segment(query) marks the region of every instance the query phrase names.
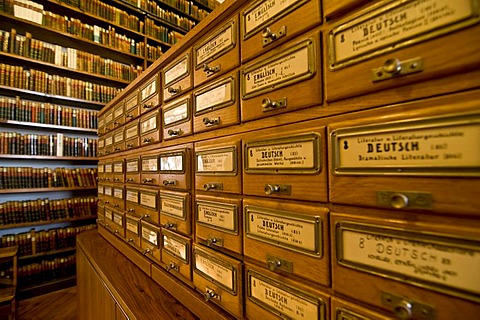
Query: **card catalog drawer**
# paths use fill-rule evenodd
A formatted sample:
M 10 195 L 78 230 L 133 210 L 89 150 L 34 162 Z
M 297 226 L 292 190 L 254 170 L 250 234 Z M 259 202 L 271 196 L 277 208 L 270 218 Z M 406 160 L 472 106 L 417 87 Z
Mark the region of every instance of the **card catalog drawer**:
M 480 300 L 480 279 L 477 275 L 480 267 L 480 239 L 478 233 L 480 220 L 454 219 L 449 217 L 416 214 L 414 220 L 410 212 L 383 212 L 374 209 L 346 208 L 339 208 L 332 209 L 331 220 L 332 250 L 334 254 L 332 267 L 333 289 L 337 292 L 355 298 L 384 310 L 390 315 L 413 314 L 412 318 L 419 318 L 417 312 L 423 315 L 422 319 L 472 319 L 478 316 L 478 304 Z
M 113 210 L 110 206 L 106 205 L 104 208 L 103 213 L 104 211 L 104 226 L 107 230 L 111 231 L 111 230 L 113 223 L 112 224 L 113 216 Z
M 170 189 L 177 189 L 190 190 L 192 185 L 192 154 L 193 144 L 184 144 L 162 149 L 158 152 L 159 156 L 160 185 Z
M 126 123 L 138 117 L 140 113 L 139 108 L 138 95 L 138 91 L 135 91 L 135 92 L 126 98 L 125 98 L 124 102 L 125 104 L 124 108 L 125 114 L 125 121 Z
M 285 319 L 325 320 L 329 318 L 329 295 L 310 283 L 306 284 L 278 275 L 267 270 L 250 264 L 246 264 L 245 282 L 246 292 L 245 306 L 246 310 L 246 318 L 251 319 L 266 319 L 264 320 Z
M 114 234 L 115 234 L 123 238 L 125 238 L 125 230 L 124 213 L 122 208 L 122 210 L 118 210 L 114 209 L 113 211 L 112 209 L 112 223 L 110 228 Z
M 479 91 L 440 98 L 408 103 L 400 106 L 367 112 L 360 112 L 346 116 L 345 121 L 334 123 L 329 127 L 331 158 L 330 198 L 331 202 L 364 206 L 373 206 L 407 210 L 425 210 L 444 213 L 478 215 L 480 177 L 480 115 L 478 108 Z
M 135 246 L 135 247 L 140 248 L 140 223 L 141 219 L 138 215 L 131 213 L 126 213 L 125 216 L 125 227 L 126 235 L 125 237 L 128 243 Z
M 191 55 L 190 51 L 183 54 L 178 54 L 179 58 L 175 61 L 164 67 L 162 72 L 163 80 L 163 97 L 164 103 L 192 89 L 193 85 L 193 79 Z
M 158 74 L 154 74 L 141 85 L 139 89 L 140 113 L 141 114 L 145 113 L 161 105 L 160 92 L 160 85 L 159 81 Z
M 147 219 L 153 223 L 158 224 L 159 220 L 158 203 L 158 190 L 151 188 L 151 189 L 132 187 L 126 187 L 126 212 L 138 215 L 142 217 L 143 219 Z M 134 203 L 136 199 L 138 202 Z
M 105 113 L 98 115 L 97 124 L 98 130 L 97 128 L 98 134 L 100 136 L 106 133 L 105 128 Z M 100 146 L 99 147 L 100 149 Z
M 104 202 L 103 200 L 104 205 L 111 205 L 113 200 L 113 186 L 110 184 L 104 184 L 103 191 L 103 196 Z
M 295 40 L 280 46 L 243 66 L 241 72 L 241 118 L 242 122 L 248 121 L 293 111 L 322 104 L 323 100 L 322 94 L 321 45 L 321 36 L 319 31 L 315 30 Z
M 480 32 L 478 4 L 476 0 L 461 0 L 453 2 L 446 0 L 412 1 L 389 3 L 380 7 L 368 8 L 340 22 L 330 31 L 328 39 L 328 61 L 329 69 L 326 73 L 326 83 L 327 101 L 331 102 L 360 95 L 392 89 L 392 97 L 399 99 L 410 99 L 410 89 L 400 91 L 398 87 L 409 86 L 430 80 L 441 79 L 460 72 L 478 69 L 477 53 L 480 49 L 480 42 L 471 40 Z M 447 86 L 432 86 L 421 94 L 425 96 L 453 91 Z M 452 43 L 456 45 L 452 51 Z
M 321 1 L 307 0 L 292 0 L 280 2 L 272 0 L 258 0 L 241 11 L 242 63 L 296 37 L 302 33 L 317 26 L 321 23 Z
M 113 132 L 109 132 L 105 134 L 103 138 L 104 138 L 104 154 L 107 155 L 112 154 L 113 152 Z
M 241 147 L 241 143 L 239 139 L 234 137 L 229 136 L 228 138 L 218 138 L 195 143 L 195 189 L 210 192 L 220 192 L 241 194 L 242 190 L 241 170 L 242 164 Z
M 105 171 L 104 173 L 105 167 L 105 163 L 103 161 L 99 161 L 97 166 L 97 170 L 98 180 L 100 182 L 105 181 Z
M 215 30 L 208 33 L 207 37 L 201 40 L 193 47 L 194 61 L 194 83 L 195 87 L 207 82 L 228 71 L 239 66 L 240 58 L 238 39 L 238 19 L 235 15 L 234 17 L 223 22 L 221 26 Z
M 163 136 L 165 140 L 186 136 L 187 136 L 192 134 L 192 100 L 191 93 L 178 98 L 163 106 L 162 105 L 163 121 Z
M 125 160 L 125 181 L 128 183 L 140 183 L 140 158 L 137 156 L 133 157 L 127 157 Z
M 228 254 L 234 253 L 240 256 L 243 254 L 243 238 L 242 207 L 242 198 L 239 196 L 214 196 L 197 194 L 195 200 L 195 225 L 196 241 L 213 249 L 223 251 Z
M 193 215 L 191 209 L 191 195 L 187 192 L 178 192 L 166 190 L 160 190 L 160 225 L 164 228 L 188 236 L 192 236 L 192 227 Z
M 140 231 L 141 236 L 140 243 L 142 251 L 144 255 L 160 262 L 161 260 L 161 252 L 160 248 L 161 234 L 160 227 L 144 220 L 140 220 Z
M 124 165 L 123 158 L 119 159 L 121 160 L 115 160 L 112 165 L 113 169 L 113 182 L 116 183 L 123 183 L 124 181 Z
M 122 184 L 115 184 L 113 185 L 112 194 L 112 200 L 110 204 L 112 207 L 118 210 L 124 210 L 125 206 L 124 199 L 124 185 Z
M 104 206 L 105 194 L 104 196 L 105 185 L 101 183 L 99 183 L 97 187 L 98 204 L 99 208 L 101 205 L 102 207 Z
M 115 129 L 112 134 L 113 140 L 113 153 L 115 153 L 120 152 L 125 150 L 124 130 L 124 127 L 120 127 L 120 128 Z
M 259 132 L 249 135 L 243 143 L 243 194 L 298 200 L 305 200 L 327 202 L 327 183 L 325 127 L 319 124 L 318 126 L 302 126 L 301 130 L 290 130 L 277 127 L 275 132 L 282 132 L 282 135 L 275 134 L 265 135 Z
M 262 263 L 271 270 L 288 277 L 292 276 L 302 278 L 326 286 L 330 286 L 330 257 L 328 233 L 328 208 L 318 205 L 313 205 L 296 202 L 282 202 L 266 200 L 258 200 L 251 198 L 244 198 L 244 255 L 252 258 Z
M 160 111 L 161 110 L 157 109 L 143 115 L 140 119 L 139 123 L 140 135 L 140 145 L 142 146 L 155 143 L 161 141 L 161 128 L 160 115 Z
M 125 125 L 124 137 L 125 141 L 125 150 L 127 150 L 138 147 L 140 145 L 139 124 L 139 120 L 137 119 L 138 120 L 133 120 L 132 122 Z
M 332 312 L 331 320 L 391 320 L 392 317 L 379 313 L 375 311 L 370 308 L 366 308 L 356 302 L 349 301 L 338 297 L 332 296 L 331 299 L 331 314 Z
M 125 118 L 124 105 L 123 101 L 117 105 L 113 107 L 113 127 L 116 128 L 120 127 L 121 126 L 125 123 Z
M 104 163 L 103 181 L 106 182 L 112 182 L 113 180 L 113 163 L 110 161 Z
M 99 136 L 101 135 L 100 131 L 98 131 L 99 133 L 98 144 L 97 151 L 97 155 L 98 157 L 106 155 L 105 151 L 105 136 Z
M 108 109 L 104 114 L 104 129 L 105 133 L 111 132 L 114 128 L 113 123 L 113 109 Z
M 238 99 L 238 70 L 231 73 L 213 82 L 206 83 L 206 85 L 195 90 L 193 94 L 194 122 L 193 124 L 195 133 L 212 130 L 240 123 Z
M 196 289 L 202 294 L 208 303 L 212 302 L 219 306 L 236 317 L 242 319 L 244 314 L 243 291 L 243 266 L 242 262 L 194 243 L 193 250 L 193 281 Z
M 97 215 L 97 224 L 104 226 L 106 222 L 105 219 L 105 209 L 103 205 L 103 204 L 100 203 L 100 200 L 98 204 Z
M 140 161 L 140 182 L 145 185 L 159 185 L 159 164 L 158 151 L 156 150 L 153 152 L 149 152 L 141 156 Z
M 161 242 L 162 254 L 161 256 L 162 262 L 166 265 L 164 269 L 184 282 L 191 283 L 192 279 L 192 274 L 191 251 L 192 243 L 191 239 L 162 228 L 162 244 Z

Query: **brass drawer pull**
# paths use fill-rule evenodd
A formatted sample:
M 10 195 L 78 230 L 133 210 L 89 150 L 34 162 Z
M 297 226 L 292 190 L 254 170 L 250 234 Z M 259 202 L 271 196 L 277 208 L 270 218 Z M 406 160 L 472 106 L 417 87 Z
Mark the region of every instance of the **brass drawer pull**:
M 262 111 L 265 112 L 274 110 L 282 108 L 284 108 L 287 106 L 287 102 L 285 96 L 284 98 L 274 101 L 268 98 L 264 98 L 262 101 Z
M 170 129 L 167 131 L 168 135 L 173 136 L 179 136 L 183 133 L 181 129 Z
M 286 35 L 286 28 L 287 27 L 283 26 L 276 32 L 273 32 L 269 27 L 265 28 L 262 32 L 263 42 L 262 40 L 262 45 L 264 46 L 268 45 L 274 41 Z
M 206 63 L 203 66 L 203 71 L 207 73 L 207 76 L 209 76 L 215 73 L 220 71 L 221 70 L 221 66 L 220 64 L 213 67 L 209 67 Z
M 167 89 L 168 93 L 171 93 L 169 94 L 173 95 L 177 94 L 181 92 L 181 87 L 176 88 L 170 87 Z
M 203 122 L 205 125 L 206 126 L 210 126 L 219 125 L 220 123 L 220 118 L 218 117 L 210 119 L 211 118 L 206 117 L 204 119 L 203 117 Z

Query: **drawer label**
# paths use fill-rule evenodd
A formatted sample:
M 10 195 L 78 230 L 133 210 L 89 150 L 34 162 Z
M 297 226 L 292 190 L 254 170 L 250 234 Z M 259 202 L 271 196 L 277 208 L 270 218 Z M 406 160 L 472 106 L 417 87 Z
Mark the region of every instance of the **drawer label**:
M 134 159 L 136 160 L 126 162 L 126 171 L 127 173 L 138 172 L 139 170 L 139 163 L 138 159 Z
M 139 192 L 134 190 L 127 189 L 126 192 L 126 200 L 133 203 L 138 203 L 139 201 Z
M 319 299 L 297 289 L 285 285 L 251 270 L 249 270 L 247 283 L 248 289 L 247 294 L 249 299 L 263 308 L 283 318 L 294 319 L 323 319 L 323 304 Z
M 152 193 L 141 192 L 140 195 L 140 204 L 147 207 L 155 209 L 157 208 L 157 198 L 156 194 Z
M 105 146 L 105 142 L 104 139 L 98 139 L 98 146 L 99 148 L 103 148 Z
M 264 172 L 281 174 L 287 172 L 310 173 L 315 173 L 320 171 L 321 167 L 320 140 L 320 134 L 309 134 L 307 135 L 261 141 L 250 142 L 246 143 L 244 148 L 245 170 L 246 173 L 259 173 Z
M 113 137 L 111 136 L 107 137 L 105 139 L 105 146 L 111 146 L 113 143 Z
M 125 104 L 125 108 L 126 112 L 130 111 L 132 109 L 137 106 L 137 96 L 135 95 L 130 98 L 131 99 L 126 100 Z
M 195 111 L 196 113 L 212 108 L 220 108 L 233 102 L 233 90 L 234 86 L 233 83 L 235 79 L 231 78 L 226 81 L 223 81 L 205 89 L 195 93 Z
M 237 270 L 234 266 L 226 262 L 212 256 L 199 250 L 194 250 L 194 270 L 201 275 L 211 281 L 221 286 L 229 291 L 233 294 L 236 294 L 236 279 L 235 279 Z
M 161 192 L 160 195 L 160 199 L 161 213 L 176 217 L 185 220 L 187 215 L 186 216 L 185 198 L 183 197 L 168 195 Z
M 105 121 L 107 124 L 113 121 L 113 114 L 114 113 L 110 112 L 106 114 L 105 117 Z
M 104 194 L 108 196 L 112 196 L 112 187 L 107 187 L 107 185 L 104 189 Z
M 110 210 L 106 209 L 105 212 L 105 217 L 108 218 L 108 219 L 113 221 L 113 212 Z
M 98 169 L 98 173 L 104 173 L 104 164 L 98 164 L 97 169 L 98 167 L 97 171 Z
M 210 59 L 213 59 L 231 48 L 235 46 L 234 40 L 235 42 L 234 27 L 234 22 L 232 21 L 219 32 L 209 39 L 208 38 L 207 42 L 195 49 L 196 55 L 196 67 L 202 67 L 201 64 Z
M 164 116 L 164 125 L 167 126 L 176 123 L 182 122 L 188 119 L 189 118 L 188 107 L 188 99 L 170 108 L 166 107 L 163 114 Z
M 98 127 L 100 128 L 104 126 L 105 125 L 105 121 L 103 117 L 102 118 L 98 118 Z
M 242 94 L 244 99 L 259 95 L 264 92 L 275 90 L 304 80 L 315 74 L 315 56 L 312 39 L 309 39 L 291 48 L 285 50 L 280 54 L 247 67 L 242 72 Z
M 135 219 L 129 218 L 127 216 L 126 221 L 126 229 L 131 232 L 138 235 L 138 221 L 134 220 Z
M 154 157 L 155 158 L 142 158 L 142 163 L 141 168 L 142 172 L 154 172 L 158 171 L 158 158 Z
M 176 81 L 182 78 L 187 75 L 188 75 L 189 71 L 188 65 L 189 55 L 187 54 L 183 59 L 164 72 L 165 86 L 167 86 Z
M 208 173 L 212 174 L 225 173 L 236 173 L 237 169 L 236 168 L 236 148 L 234 147 L 229 148 L 213 150 L 197 152 L 196 155 L 197 162 L 196 171 L 198 173 Z
M 113 222 L 117 224 L 118 225 L 123 226 L 123 217 L 122 215 L 113 213 Z
M 135 126 L 128 127 L 125 132 L 125 139 L 128 139 L 133 138 L 138 136 L 138 130 L 137 125 L 133 125 Z
M 114 109 L 113 114 L 114 119 L 118 118 L 122 116 L 124 112 L 122 105 L 121 107 L 117 107 L 119 108 Z
M 118 143 L 123 141 L 123 137 L 124 137 L 123 131 L 119 131 L 121 132 L 117 132 L 113 137 L 114 143 Z
M 446 0 L 415 0 L 413 1 L 402 1 L 384 6 L 369 13 L 365 13 L 358 18 L 344 23 L 330 32 L 330 68 L 334 69 L 355 63 L 364 59 L 406 46 L 416 42 L 427 40 L 474 23 L 479 20 L 478 0 L 460 0 L 456 1 Z
M 113 169 L 114 173 L 122 173 L 123 171 L 123 162 L 117 162 L 113 164 Z
M 98 189 L 97 187 L 98 191 L 99 194 L 104 194 L 104 186 L 102 185 L 98 185 Z
M 431 119 L 400 124 L 396 123 L 382 124 L 335 130 L 331 135 L 334 148 L 334 171 L 338 174 L 347 173 L 351 174 L 370 173 L 401 175 L 409 174 L 414 175 L 436 175 L 449 176 L 480 175 L 480 115 L 476 115 Z
M 114 189 L 114 198 L 123 199 L 123 189 L 115 188 Z
M 157 116 L 155 113 L 155 115 L 145 120 L 140 123 L 141 129 L 141 134 L 147 133 L 148 132 L 153 131 L 157 129 Z
M 322 225 L 320 217 L 316 216 L 301 215 L 295 213 L 269 210 L 264 208 L 260 208 L 249 206 L 245 206 L 245 232 L 247 237 L 269 243 L 270 244 L 316 257 L 321 257 L 322 253 Z
M 188 248 L 188 243 L 182 240 L 170 235 L 169 233 L 164 232 L 163 237 L 163 248 L 169 253 L 183 261 L 184 263 L 188 263 L 188 254 L 187 256 Z
M 480 279 L 477 274 L 480 269 L 480 241 L 468 241 L 464 238 L 454 238 L 450 236 L 431 234 L 425 232 L 419 233 L 397 229 L 372 226 L 345 222 L 336 224 L 336 237 L 338 262 L 343 265 L 368 272 L 382 275 L 423 287 L 427 286 L 434 290 L 468 298 L 476 297 L 477 301 L 480 294 Z
M 149 228 L 144 225 L 142 225 L 142 238 L 155 245 L 156 246 L 158 246 L 158 235 L 157 231 L 154 230 Z
M 105 173 L 112 173 L 112 164 L 105 164 Z
M 202 201 L 196 201 L 197 215 L 197 222 L 208 227 L 213 228 L 219 228 L 224 230 L 230 232 L 238 233 L 238 209 L 236 205 L 230 205 L 221 203 Z
M 152 95 L 157 91 L 155 78 L 154 78 L 150 80 L 150 84 L 149 82 L 145 87 L 141 89 L 140 94 L 142 103 L 145 99 L 146 99 Z
M 183 163 L 183 154 L 178 154 L 174 155 L 170 155 L 168 156 L 160 155 L 160 171 L 167 172 L 183 172 L 184 168 Z

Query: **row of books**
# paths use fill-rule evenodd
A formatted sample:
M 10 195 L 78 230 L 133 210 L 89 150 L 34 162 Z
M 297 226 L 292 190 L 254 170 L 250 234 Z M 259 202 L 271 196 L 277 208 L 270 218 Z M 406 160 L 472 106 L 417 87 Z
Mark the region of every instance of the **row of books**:
M 0 96 L 0 119 L 43 124 L 55 125 L 89 129 L 97 129 L 97 117 L 98 111 L 64 106 L 55 104 L 41 102 L 22 99 L 19 96 L 13 97 Z
M 98 55 L 71 48 L 64 47 L 54 44 L 32 38 L 32 34 L 28 32 L 23 35 L 17 33 L 16 29 L 13 28 L 10 32 L 5 30 L 0 30 L 0 35 L 1 51 L 65 67 L 80 71 L 82 71 L 127 81 L 132 81 L 141 73 L 143 68 L 141 66 L 129 65 L 104 58 Z
M 163 20 L 179 27 L 187 31 L 191 30 L 196 24 L 195 22 L 185 17 L 164 9 L 164 8 L 154 1 L 148 1 L 146 11 Z
M 59 133 L 55 135 L 22 134 L 14 132 L 0 132 L 0 154 L 17 155 L 46 156 L 84 157 L 96 157 L 98 144 L 98 139 L 89 138 L 69 137 Z
M 97 198 L 93 196 L 88 197 L 81 197 L 58 199 L 41 198 L 32 200 L 17 200 L 0 203 L 0 225 L 20 224 L 25 223 L 41 222 L 58 221 L 68 219 L 97 216 Z
M 43 18 L 42 13 L 44 8 L 41 4 L 28 0 L 5 0 L 5 7 L 9 8 L 13 8 L 13 13 L 16 17 L 30 21 L 39 24 L 41 24 Z
M 89 82 L 57 75 L 49 74 L 40 70 L 30 69 L 26 69 L 22 66 L 18 66 L 0 63 L 0 86 L 7 86 L 44 93 L 46 94 L 62 96 L 97 102 L 103 103 L 107 103 L 112 99 L 120 92 L 120 88 L 97 84 Z
M 24 288 L 38 285 L 60 279 L 71 277 L 76 275 L 76 255 L 69 255 L 64 257 L 60 257 L 50 260 L 43 260 L 39 263 L 34 263 L 20 266 L 18 269 L 18 287 Z
M 145 34 L 149 36 L 153 37 L 166 43 L 172 44 L 172 45 L 179 41 L 183 36 L 181 33 L 175 31 L 171 31 L 167 28 L 163 26 L 159 26 L 155 25 L 154 21 L 147 18 L 146 17 L 145 24 Z
M 97 168 L 63 168 L 65 167 L 49 168 L 15 167 L 1 167 L 0 169 L 0 189 L 24 189 L 41 188 L 70 187 L 92 187 L 96 186 L 97 174 Z
M 209 12 L 200 8 L 191 1 L 183 0 L 161 0 L 158 2 L 163 3 L 176 8 L 184 13 L 189 15 L 193 17 L 198 20 L 203 20 L 209 13 Z M 144 10 L 147 11 L 148 6 L 148 2 L 151 2 L 151 0 L 139 0 L 140 4 L 139 7 Z
M 147 59 L 151 60 L 155 60 L 159 58 L 163 55 L 163 50 L 161 46 L 155 46 L 147 44 L 147 49 L 145 54 L 144 55 Z
M 74 248 L 76 243 L 76 235 L 81 232 L 94 229 L 97 225 L 86 225 L 86 226 L 59 228 L 39 231 L 32 230 L 28 232 L 16 234 L 6 234 L 1 237 L 0 242 L 1 247 L 9 247 L 17 245 L 18 247 L 18 256 L 25 256 L 34 255 L 45 252 L 70 248 Z

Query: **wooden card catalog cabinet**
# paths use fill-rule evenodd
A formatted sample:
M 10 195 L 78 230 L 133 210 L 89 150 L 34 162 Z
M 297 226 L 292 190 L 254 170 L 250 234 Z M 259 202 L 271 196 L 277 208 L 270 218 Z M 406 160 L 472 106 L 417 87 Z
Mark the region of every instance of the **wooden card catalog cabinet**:
M 238 101 L 238 71 L 235 71 L 222 77 L 218 80 L 213 82 L 209 82 L 202 87 L 196 88 L 193 94 L 194 122 L 193 125 L 195 133 L 212 130 L 239 123 L 240 119 Z
M 193 88 L 193 76 L 191 64 L 191 55 L 190 51 L 183 54 L 179 54 L 180 58 L 165 67 L 162 72 L 163 80 L 163 101 L 166 102 L 176 97 L 177 97 Z
M 129 213 L 135 214 L 154 223 L 158 224 L 159 219 L 158 206 L 158 190 L 151 188 L 144 188 L 132 187 L 126 186 L 126 212 Z
M 163 118 L 163 136 L 165 140 L 191 135 L 192 133 L 192 99 L 191 94 L 188 94 L 172 101 L 162 107 Z
M 112 154 L 114 149 L 113 144 L 113 132 L 109 132 L 105 134 L 103 138 L 104 138 L 104 154 L 107 155 Z
M 221 192 L 241 194 L 242 190 L 241 169 L 242 165 L 241 146 L 240 140 L 232 137 L 226 138 L 218 138 L 195 143 L 195 189 L 210 192 Z
M 282 319 L 324 320 L 331 319 L 329 315 L 329 295 L 325 293 L 312 284 L 305 284 L 288 278 L 282 277 L 267 270 L 262 268 L 247 264 L 245 284 L 246 290 L 246 319 L 263 319 L 267 320 Z
M 124 151 L 125 149 L 124 131 L 124 127 L 121 127 L 114 130 L 112 135 L 113 139 L 113 151 L 114 153 Z
M 192 183 L 192 154 L 193 144 L 182 144 L 184 145 L 179 145 L 169 148 L 162 148 L 158 153 L 159 157 L 160 185 L 169 189 L 175 189 L 190 190 Z
M 136 118 L 140 115 L 138 99 L 139 94 L 137 90 L 135 92 L 126 98 L 125 98 L 124 102 L 125 104 L 124 108 L 125 116 L 125 121 L 126 123 Z
M 188 283 L 192 283 L 192 272 L 191 253 L 192 241 L 191 239 L 165 229 L 162 229 L 162 241 L 161 246 L 162 252 L 161 256 L 162 262 L 166 265 L 165 270 L 177 277 L 181 280 Z
M 194 83 L 196 87 L 214 78 L 239 66 L 240 58 L 240 52 L 238 42 L 238 19 L 236 15 L 232 18 L 227 20 L 217 29 L 208 33 L 205 39 L 200 40 L 198 44 L 194 45 Z
M 147 185 L 158 185 L 160 180 L 159 179 L 159 162 L 158 151 L 150 152 L 141 156 L 140 160 L 141 166 L 140 180 L 142 184 Z
M 123 183 L 124 181 L 124 163 L 123 158 L 119 160 L 115 160 L 112 165 L 113 169 L 113 182 L 118 183 Z
M 140 167 L 141 169 L 140 162 L 140 158 L 139 156 L 135 156 L 133 157 L 127 157 L 125 160 L 125 182 L 128 183 L 140 183 Z
M 332 296 L 331 299 L 331 306 L 332 320 L 365 320 L 369 319 L 374 320 L 391 320 L 392 318 L 386 315 L 365 307 L 355 302 Z
M 381 2 L 382 6 L 372 6 L 338 22 L 328 33 L 328 63 L 329 69 L 326 73 L 326 97 L 329 102 L 394 88 L 390 97 L 400 100 L 413 98 L 404 91 L 398 91 L 399 87 L 450 76 L 460 72 L 477 69 L 478 60 L 476 56 L 480 49 L 480 42 L 471 40 L 480 32 L 478 4 L 478 0 L 461 0 L 457 1 L 439 0 L 417 0 L 412 1 L 389 3 Z M 444 81 L 442 85 L 431 85 L 429 90 L 419 94 L 430 96 L 461 89 L 456 83 Z M 452 49 L 451 43 L 455 43 L 455 50 Z
M 195 230 L 196 236 L 195 238 L 197 242 L 217 250 L 224 251 L 228 254 L 234 253 L 239 256 L 243 255 L 242 198 L 239 196 L 210 196 L 197 194 L 195 200 Z
M 331 214 L 331 231 L 334 254 L 332 267 L 333 289 L 337 292 L 356 299 L 380 309 L 392 316 L 410 315 L 410 319 L 472 319 L 478 317 L 480 297 L 480 279 L 477 274 L 480 269 L 480 240 L 478 232 L 480 225 L 479 220 L 455 219 L 450 217 L 417 214 L 413 220 L 412 213 L 393 213 L 370 209 L 353 210 L 349 208 L 337 208 Z
M 144 220 L 141 220 L 140 223 L 141 236 L 140 241 L 141 248 L 144 255 L 149 257 L 159 262 L 161 261 L 161 252 L 160 248 L 161 234 L 160 228 L 158 226 Z
M 192 224 L 191 201 L 191 195 L 187 192 L 178 192 L 167 190 L 160 190 L 160 225 L 164 228 L 188 236 L 192 236 Z
M 140 104 L 140 114 L 143 114 L 161 105 L 160 92 L 160 85 L 158 77 L 158 74 L 154 74 L 151 78 L 147 79 L 144 84 L 140 87 L 138 92 Z
M 125 231 L 124 214 L 123 210 L 114 210 L 116 209 L 112 210 L 112 223 L 110 224 L 110 228 L 113 233 L 123 238 L 125 238 Z
M 273 48 L 287 41 L 316 26 L 320 25 L 321 21 L 321 1 L 307 0 L 291 0 L 279 2 L 272 0 L 259 0 L 249 5 L 241 11 L 241 21 L 242 51 L 241 55 L 242 63 Z
M 328 231 L 328 208 L 317 205 L 313 205 L 302 203 L 292 203 L 244 198 L 243 202 L 244 208 L 244 255 L 252 258 L 262 263 L 271 270 L 288 277 L 299 277 L 326 286 L 330 286 L 330 261 Z
M 244 314 L 243 293 L 243 266 L 242 262 L 225 255 L 204 247 L 200 245 L 194 244 L 193 251 L 193 280 L 195 287 L 204 297 L 207 302 L 212 302 L 229 312 L 237 318 L 242 319 Z
M 296 200 L 303 200 L 327 202 L 328 198 L 327 185 L 326 154 L 325 129 L 323 125 L 313 126 L 303 125 L 301 130 L 297 129 L 289 129 L 298 127 L 294 125 L 285 128 L 279 127 L 268 132 L 280 132 L 282 135 L 274 134 L 264 135 L 260 132 L 255 132 L 247 136 L 243 144 L 243 156 L 244 160 L 243 175 L 243 194 L 263 196 Z
M 241 107 L 241 118 L 242 122 L 253 120 L 322 104 L 322 81 L 321 54 L 320 50 L 321 36 L 317 29 L 301 37 L 278 47 L 243 66 L 241 72 L 241 92 L 242 96 Z
M 126 212 L 125 217 L 125 233 L 126 233 L 125 237 L 127 242 L 134 246 L 138 248 L 140 248 L 140 223 L 141 219 L 138 215 L 131 213 Z
M 113 114 L 113 128 L 117 128 L 121 126 L 125 123 L 125 118 L 124 105 L 123 101 L 117 105 L 113 107 L 112 116 Z
M 330 201 L 340 203 L 364 206 L 373 206 L 405 210 L 425 210 L 453 214 L 478 215 L 480 200 L 478 193 L 480 186 L 480 114 L 478 110 L 479 91 L 418 102 L 414 102 L 392 108 L 383 113 L 375 112 L 360 112 L 352 114 L 329 128 L 331 157 Z M 383 116 L 388 114 L 388 122 Z
M 130 121 L 132 122 L 126 124 L 124 128 L 125 150 L 127 150 L 135 148 L 140 146 L 139 124 L 139 120 L 137 119 L 135 120 Z
M 159 109 L 155 109 L 150 112 L 145 114 L 141 116 L 139 123 L 140 135 L 140 145 L 142 146 L 152 144 L 161 141 L 161 125 L 160 118 L 161 114 Z

